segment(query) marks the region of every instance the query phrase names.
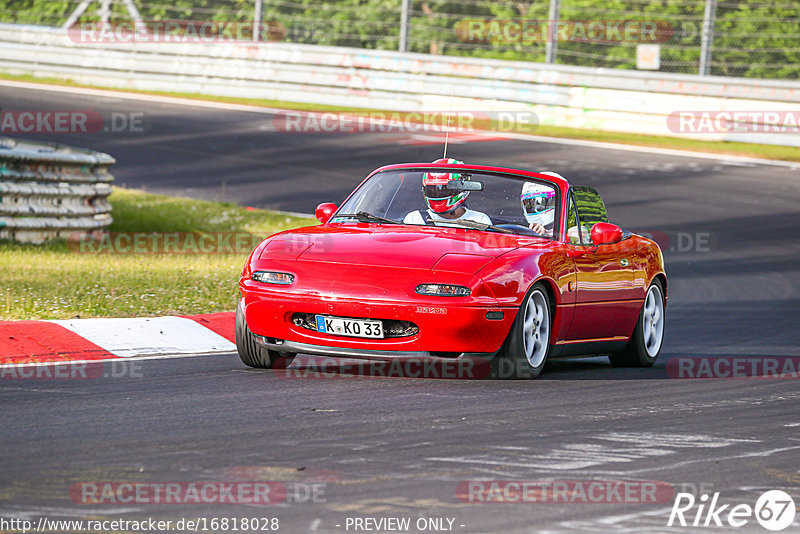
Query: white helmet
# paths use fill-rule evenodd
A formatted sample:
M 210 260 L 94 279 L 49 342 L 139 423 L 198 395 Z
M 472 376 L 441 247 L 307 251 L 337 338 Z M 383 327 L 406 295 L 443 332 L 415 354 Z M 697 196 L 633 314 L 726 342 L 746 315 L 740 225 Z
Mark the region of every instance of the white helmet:
M 533 182 L 526 182 L 523 186 L 520 199 L 526 219 L 529 224 L 538 223 L 544 226 L 552 225 L 554 221 L 555 211 L 555 192 L 554 187 Z M 559 177 L 556 173 L 546 172 L 544 174 Z

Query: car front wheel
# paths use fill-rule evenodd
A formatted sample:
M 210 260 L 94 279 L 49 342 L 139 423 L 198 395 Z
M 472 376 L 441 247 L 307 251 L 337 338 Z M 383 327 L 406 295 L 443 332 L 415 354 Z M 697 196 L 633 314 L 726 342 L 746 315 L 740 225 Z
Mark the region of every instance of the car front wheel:
M 551 316 L 550 304 L 545 290 L 542 284 L 538 283 L 533 286 L 524 299 L 508 337 L 502 349 L 492 360 L 492 366 L 493 376 L 497 378 L 535 378 L 541 373 L 545 365 L 550 348 Z
M 243 310 L 240 303 L 237 302 L 235 329 L 235 338 L 237 351 L 243 363 L 249 367 L 265 369 L 269 369 L 275 367 L 286 368 L 293 360 L 296 354 L 270 350 L 258 344 L 255 340 L 254 334 L 250 330 L 246 322 Z

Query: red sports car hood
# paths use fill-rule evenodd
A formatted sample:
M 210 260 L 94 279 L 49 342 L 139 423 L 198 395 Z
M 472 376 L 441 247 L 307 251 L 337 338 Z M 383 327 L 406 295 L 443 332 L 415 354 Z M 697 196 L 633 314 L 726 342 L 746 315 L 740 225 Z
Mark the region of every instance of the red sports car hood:
M 521 239 L 529 243 L 532 238 L 520 236 L 455 228 L 442 228 L 358 225 L 306 228 L 281 234 L 273 239 L 262 254 L 261 258 L 267 258 L 280 251 L 283 258 L 293 257 L 301 261 L 309 261 L 357 265 L 368 265 L 405 268 L 446 270 L 473 274 L 491 260 L 519 247 Z

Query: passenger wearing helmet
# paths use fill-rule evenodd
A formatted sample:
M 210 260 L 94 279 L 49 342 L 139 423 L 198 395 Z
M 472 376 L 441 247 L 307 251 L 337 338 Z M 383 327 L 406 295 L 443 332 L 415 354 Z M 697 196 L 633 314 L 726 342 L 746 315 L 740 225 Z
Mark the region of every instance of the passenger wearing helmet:
M 425 172 L 422 179 L 423 185 L 423 194 L 428 205 L 427 216 L 421 210 L 413 211 L 407 214 L 403 220 L 404 224 L 426 224 L 426 219 L 445 224 L 447 221 L 468 220 L 484 224 L 491 225 L 491 219 L 484 213 L 469 209 L 465 203 L 470 191 L 458 191 L 448 190 L 447 186 L 450 181 L 462 179 L 462 175 L 458 173 L 436 172 Z M 450 158 L 442 158 L 433 163 L 462 164 L 463 162 Z
M 526 182 L 523 186 L 520 199 L 525 217 L 529 225 L 529 228 L 541 236 L 552 237 L 553 231 L 555 212 L 555 203 L 556 199 L 554 187 L 533 182 Z M 550 172 L 544 172 L 543 174 L 560 177 L 560 175 Z

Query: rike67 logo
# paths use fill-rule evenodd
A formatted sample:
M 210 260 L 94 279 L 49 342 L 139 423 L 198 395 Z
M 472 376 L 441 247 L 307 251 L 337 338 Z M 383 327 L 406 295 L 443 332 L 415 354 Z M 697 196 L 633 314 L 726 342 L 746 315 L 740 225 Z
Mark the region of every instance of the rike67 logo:
M 796 514 L 796 509 L 794 501 L 790 495 L 780 490 L 769 490 L 760 495 L 753 506 L 743 503 L 733 505 L 719 503 L 720 492 L 715 492 L 710 498 L 708 494 L 703 494 L 697 499 L 692 493 L 678 493 L 675 498 L 667 526 L 698 527 L 727 527 L 740 528 L 755 519 L 763 528 L 772 531 L 781 531 L 792 525 Z

